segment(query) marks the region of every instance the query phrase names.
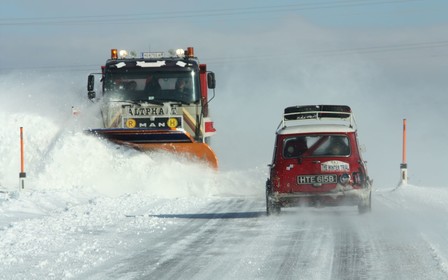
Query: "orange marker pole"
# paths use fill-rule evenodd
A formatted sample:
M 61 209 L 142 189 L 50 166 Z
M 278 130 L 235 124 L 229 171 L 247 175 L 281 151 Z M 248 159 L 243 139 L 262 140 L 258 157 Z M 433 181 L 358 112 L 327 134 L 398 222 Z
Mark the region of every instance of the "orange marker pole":
M 399 185 L 407 185 L 408 175 L 407 171 L 406 154 L 406 119 L 403 119 L 403 135 L 402 154 L 402 162 L 400 165 L 400 181 Z
M 24 183 L 26 176 L 26 174 L 24 170 L 24 151 L 23 132 L 23 127 L 20 127 L 20 159 L 21 167 L 19 175 L 19 189 L 24 189 Z
M 403 119 L 403 144 L 402 159 L 402 163 L 405 164 L 406 164 L 406 119 Z

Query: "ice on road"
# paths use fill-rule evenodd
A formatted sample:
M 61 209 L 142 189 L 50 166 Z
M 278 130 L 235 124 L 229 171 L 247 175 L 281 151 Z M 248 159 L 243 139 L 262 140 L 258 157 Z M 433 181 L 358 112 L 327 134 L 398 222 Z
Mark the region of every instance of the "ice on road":
M 372 213 L 360 215 L 355 207 L 311 208 L 287 208 L 278 216 L 266 216 L 264 191 L 268 161 L 259 167 L 215 171 L 182 158 L 164 154 L 147 154 L 115 145 L 94 137 L 85 135 L 82 130 L 92 124 L 88 114 L 95 112 L 95 106 L 83 104 L 80 116 L 73 120 L 69 107 L 80 100 L 69 94 L 61 94 L 48 84 L 32 83 L 24 86 L 19 77 L 7 77 L 2 80 L 10 98 L 2 98 L 0 105 L 0 119 L 4 120 L 0 136 L 0 279 L 295 279 L 448 279 L 448 228 L 447 215 L 448 188 L 441 186 L 405 186 L 401 188 L 374 185 Z M 26 178 L 24 191 L 18 192 L 19 152 L 18 131 L 19 126 L 25 126 Z
M 34 192 L 23 193 L 17 198 L 2 199 L 1 203 L 0 234 L 0 279 L 227 279 L 443 279 L 448 277 L 448 244 L 445 235 L 448 225 L 445 219 L 447 212 L 442 201 L 448 197 L 446 189 L 411 186 L 400 190 L 377 190 L 374 195 L 374 212 L 359 216 L 355 207 L 311 208 L 288 208 L 279 216 L 266 216 L 263 198 L 256 196 L 245 197 L 169 198 L 157 198 L 140 194 L 127 194 L 112 198 L 100 197 L 74 191 Z

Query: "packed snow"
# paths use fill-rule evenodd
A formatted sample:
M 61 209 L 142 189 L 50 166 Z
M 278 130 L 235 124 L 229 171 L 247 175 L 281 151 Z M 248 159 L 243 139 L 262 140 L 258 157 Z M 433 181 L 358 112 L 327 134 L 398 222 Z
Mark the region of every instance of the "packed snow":
M 1 121 L 0 146 L 0 279 L 448 279 L 447 207 L 448 189 L 442 186 L 374 186 L 373 212 L 359 216 L 355 207 L 287 208 L 278 216 L 266 216 L 264 190 L 269 158 L 258 166 L 243 170 L 211 170 L 199 162 L 192 162 L 179 156 L 161 153 L 148 154 L 122 147 L 84 133 L 84 129 L 95 124 L 95 105 L 83 101 L 76 86 L 57 95 L 51 85 L 34 80 L 25 84 L 10 81 L 23 78 L 16 74 L 0 81 L 0 117 Z M 24 189 L 19 189 L 19 127 L 24 127 L 25 171 Z M 70 110 L 74 104 L 82 113 L 74 117 Z

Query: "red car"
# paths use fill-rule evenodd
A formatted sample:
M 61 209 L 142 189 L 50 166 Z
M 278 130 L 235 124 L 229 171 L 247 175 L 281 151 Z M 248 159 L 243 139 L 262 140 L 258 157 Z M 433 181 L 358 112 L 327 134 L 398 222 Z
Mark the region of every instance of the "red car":
M 266 183 L 266 196 L 267 214 L 279 214 L 282 207 L 302 206 L 324 206 L 357 205 L 360 213 L 371 211 L 371 196 L 372 182 L 367 173 L 366 163 L 361 156 L 353 114 L 349 106 L 341 105 L 308 105 L 290 107 L 286 108 L 281 122 L 277 130 L 272 164 L 270 164 L 270 176 Z

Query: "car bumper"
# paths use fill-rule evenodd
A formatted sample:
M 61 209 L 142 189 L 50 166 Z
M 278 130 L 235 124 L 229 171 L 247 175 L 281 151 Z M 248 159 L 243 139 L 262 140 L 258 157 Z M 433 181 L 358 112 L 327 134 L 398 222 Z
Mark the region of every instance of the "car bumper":
M 297 192 L 285 193 L 273 192 L 271 198 L 273 202 L 280 205 L 284 207 L 300 205 L 326 205 L 330 206 L 345 205 L 358 205 L 364 203 L 370 198 L 371 188 L 364 188 L 362 189 L 354 189 L 346 190 L 336 189 L 330 192 L 312 192 L 314 193 Z

